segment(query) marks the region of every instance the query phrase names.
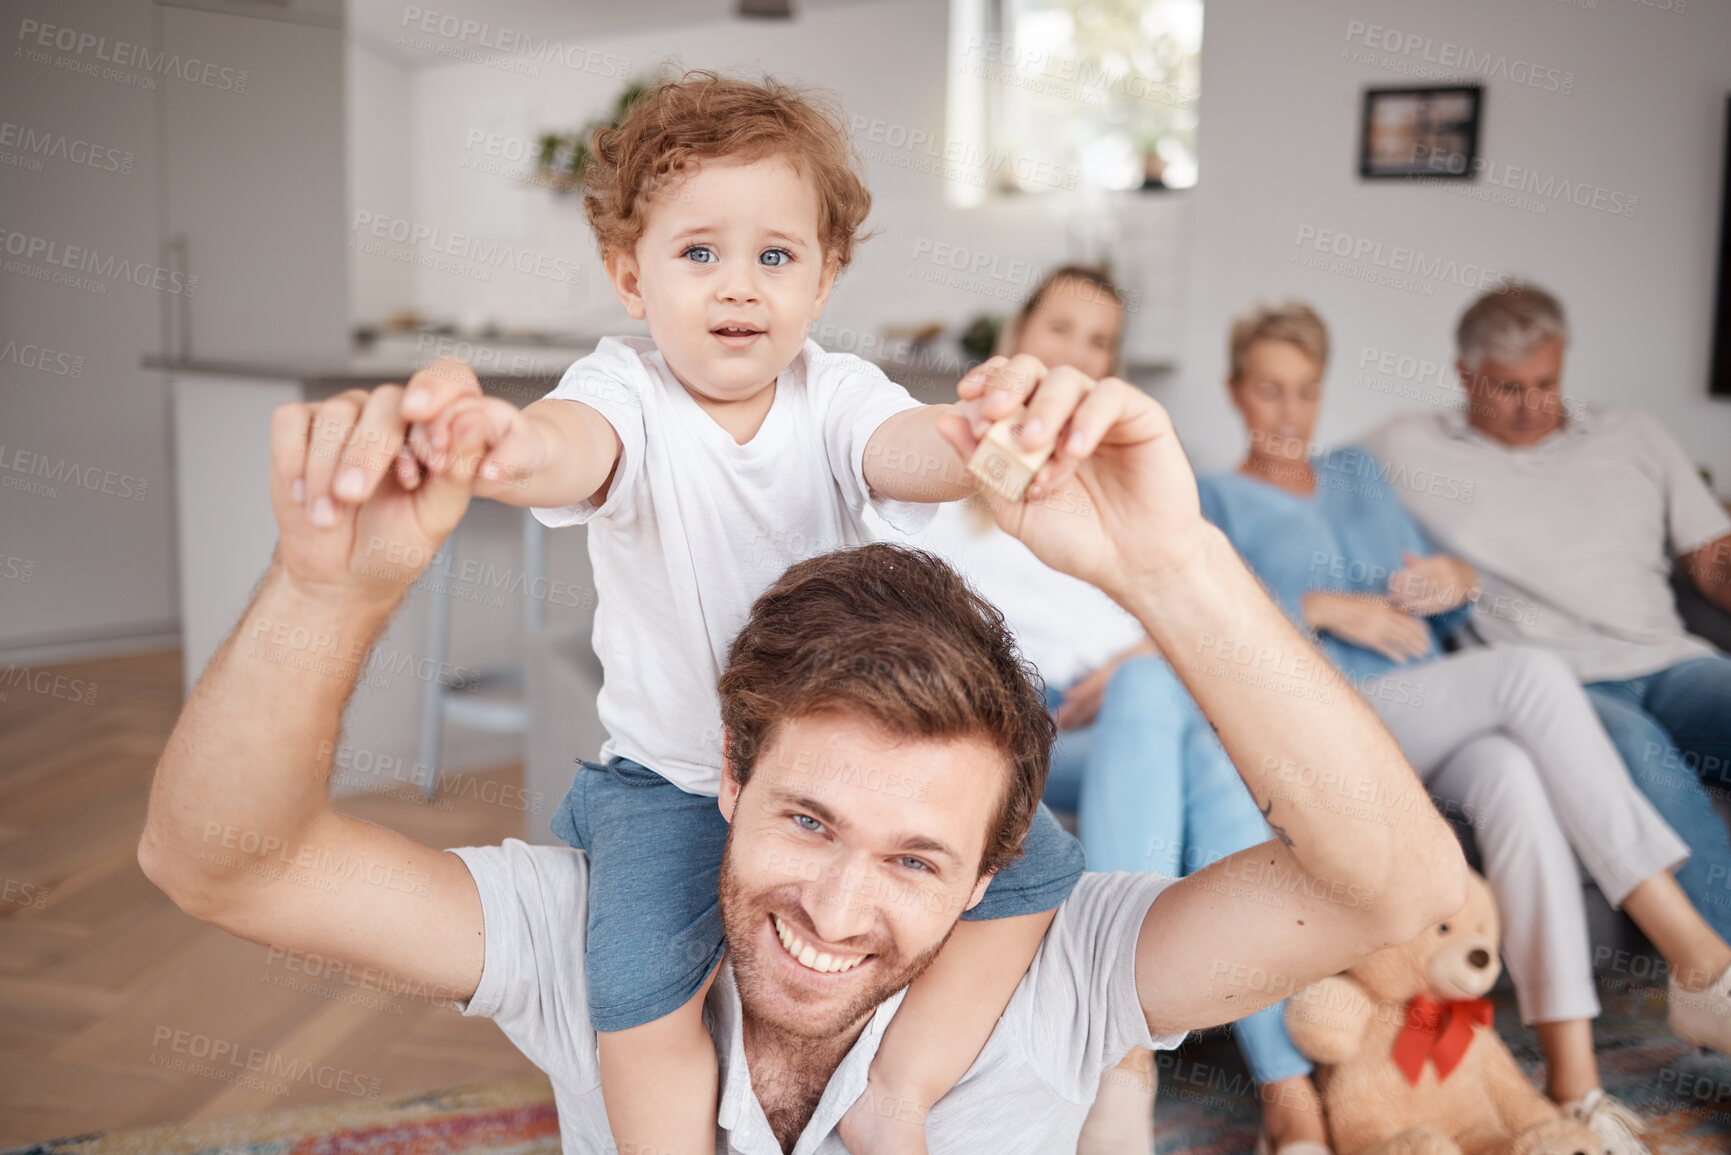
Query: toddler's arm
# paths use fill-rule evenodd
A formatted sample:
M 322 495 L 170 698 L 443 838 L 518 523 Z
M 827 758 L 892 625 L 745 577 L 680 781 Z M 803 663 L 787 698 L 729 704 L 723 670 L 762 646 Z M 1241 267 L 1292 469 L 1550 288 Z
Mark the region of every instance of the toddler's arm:
M 954 448 L 937 432 L 938 419 L 957 410 L 957 405 L 922 405 L 896 413 L 881 423 L 868 441 L 863 460 L 867 484 L 876 493 L 893 500 L 916 502 L 947 502 L 967 497 L 975 491 L 975 481 Z
M 603 500 L 622 446 L 616 431 L 599 411 L 575 399 L 544 398 L 521 410 L 501 399 L 482 396 L 478 379 L 467 364 L 445 358 L 417 372 L 408 384 L 402 404 L 404 416 L 419 423 L 422 429 L 411 439 L 415 454 L 437 474 L 449 468 L 446 454 L 452 442 L 451 425 L 462 415 L 475 411 L 485 425 L 485 458 L 477 472 L 474 494 L 519 507 L 555 508 L 591 498 Z
M 870 1067 L 867 1089 L 844 1118 L 839 1131 L 849 1149 L 876 1152 L 923 1152 L 926 1113 L 961 1078 L 979 1055 L 1027 970 L 1057 911 L 1053 911 L 981 921 L 960 921 L 932 964 L 913 982 L 891 1022 Z

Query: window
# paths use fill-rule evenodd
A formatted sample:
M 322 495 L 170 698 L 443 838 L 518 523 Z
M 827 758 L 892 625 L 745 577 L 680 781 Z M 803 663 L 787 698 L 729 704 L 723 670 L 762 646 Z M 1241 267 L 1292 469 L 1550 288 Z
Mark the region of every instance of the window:
M 1061 189 L 1188 188 L 1196 182 L 1197 103 L 1203 0 L 952 0 L 949 136 L 986 160 L 982 179 L 949 181 L 948 196 L 953 204 L 977 204 L 989 193 L 1037 193 Z

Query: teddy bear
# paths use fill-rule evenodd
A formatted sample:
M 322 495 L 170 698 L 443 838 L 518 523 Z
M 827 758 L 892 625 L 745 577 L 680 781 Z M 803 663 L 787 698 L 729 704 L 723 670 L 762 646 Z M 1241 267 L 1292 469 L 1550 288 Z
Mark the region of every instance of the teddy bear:
M 1456 915 L 1408 941 L 1370 955 L 1341 975 L 1308 986 L 1288 1000 L 1285 1023 L 1296 1047 L 1319 1065 L 1318 1079 L 1336 1155 L 1603 1155 L 1603 1143 L 1592 1131 L 1570 1119 L 1532 1087 L 1493 1028 L 1491 1004 L 1483 997 L 1500 974 L 1498 913 L 1490 888 L 1481 876 L 1470 875 L 1467 903 Z

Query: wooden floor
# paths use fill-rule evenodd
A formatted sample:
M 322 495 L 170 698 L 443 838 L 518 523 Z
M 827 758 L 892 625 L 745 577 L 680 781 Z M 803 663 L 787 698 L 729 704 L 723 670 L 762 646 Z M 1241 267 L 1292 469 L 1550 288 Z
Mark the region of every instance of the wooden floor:
M 143 877 L 135 859 L 150 777 L 181 705 L 181 655 L 174 651 L 51 668 L 96 687 L 92 704 L 70 700 L 88 688 L 35 677 L 45 693 L 14 681 L 0 688 L 0 1147 L 106 1129 L 334 1101 L 356 1093 L 389 1096 L 529 1074 L 534 1070 L 489 1022 L 351 984 L 315 959 L 295 963 L 187 917 Z M 433 805 L 374 797 L 346 801 L 342 808 L 439 846 L 491 843 L 519 832 L 521 816 L 479 800 L 497 793 L 479 790 Z M 221 1045 L 279 1056 L 306 1076 L 237 1086 L 229 1063 L 201 1064 L 203 1071 L 168 1069 L 161 1064 Z M 511 766 L 479 777 L 517 783 L 521 769 Z

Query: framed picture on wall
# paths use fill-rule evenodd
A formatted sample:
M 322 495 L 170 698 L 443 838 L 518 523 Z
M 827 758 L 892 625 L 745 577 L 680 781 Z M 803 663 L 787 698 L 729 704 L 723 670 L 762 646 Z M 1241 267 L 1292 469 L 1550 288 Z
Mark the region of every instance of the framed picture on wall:
M 1409 179 L 1414 177 L 1475 180 L 1483 87 L 1466 85 L 1443 87 L 1367 89 L 1364 96 L 1359 168 L 1362 179 Z

